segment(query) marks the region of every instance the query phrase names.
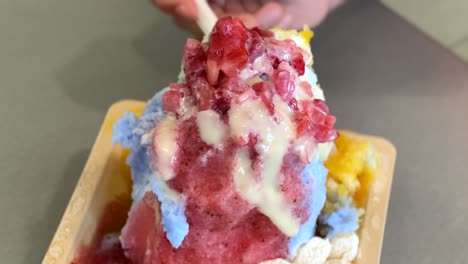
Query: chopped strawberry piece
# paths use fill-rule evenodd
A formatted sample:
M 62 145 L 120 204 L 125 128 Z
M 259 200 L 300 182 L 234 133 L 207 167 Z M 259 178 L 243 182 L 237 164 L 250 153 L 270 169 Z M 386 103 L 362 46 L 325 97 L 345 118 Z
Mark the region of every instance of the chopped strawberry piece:
M 312 88 L 310 84 L 306 81 L 301 81 L 299 85 L 303 92 L 308 95 L 308 96 L 313 97 Z
M 215 93 L 215 96 L 214 101 L 211 108 L 215 111 L 216 111 L 220 114 L 224 114 L 230 109 L 231 103 L 231 95 L 226 91 L 221 90 L 217 90 Z
M 274 113 L 273 94 L 273 84 L 270 82 L 260 82 L 253 85 L 252 88 L 261 99 L 263 103 L 271 115 L 275 114 Z
M 196 40 L 192 39 L 188 39 L 185 46 L 185 51 L 183 59 L 183 63 L 184 71 L 189 80 L 193 76 L 199 76 L 203 74 L 204 70 L 204 65 L 206 61 L 206 57 L 205 50 L 201 44 L 201 43 Z
M 171 90 L 170 90 L 163 95 L 163 101 L 164 109 L 169 112 L 176 112 L 180 106 L 182 98 L 183 98 L 183 93 L 179 91 Z
M 208 50 L 208 62 L 207 69 L 209 82 L 213 85 L 216 84 L 219 70 L 222 70 L 227 76 L 232 76 L 238 73 L 248 62 L 248 53 L 246 49 L 245 44 L 250 34 L 248 30 L 238 18 L 226 17 L 219 19 L 210 38 L 210 46 Z
M 308 131 L 310 127 L 309 120 L 301 117 L 296 119 L 296 131 L 297 137 L 301 137 L 303 135 Z
M 222 84 L 222 89 L 225 90 L 230 91 L 236 94 L 241 94 L 250 88 L 240 77 L 236 76 L 225 80 L 227 81 Z
M 312 100 L 301 100 L 300 102 L 300 106 L 305 115 L 307 115 L 307 113 L 313 111 L 313 110 L 315 107 Z
M 258 97 L 253 89 L 248 89 L 248 90 L 238 96 L 236 100 L 237 103 L 240 104 L 250 99 L 254 99 L 258 98 Z
M 313 102 L 314 106 L 315 106 L 325 113 L 328 113 L 329 111 L 329 109 L 325 102 L 325 101 L 318 99 L 314 99 Z
M 271 115 L 273 115 L 275 111 L 274 110 L 274 105 L 272 101 L 272 95 L 271 91 L 267 91 L 261 94 L 260 93 L 260 97 L 262 101 L 266 107 L 268 111 Z
M 259 57 L 265 53 L 266 49 L 265 45 L 264 40 L 259 32 L 253 30 L 252 32 L 251 30 L 252 36 L 247 42 L 248 49 L 249 53 L 249 62 L 252 63 Z
M 302 76 L 305 72 L 305 63 L 303 54 L 299 53 L 296 53 L 294 57 L 292 57 L 290 64 L 294 67 L 299 75 L 300 76 Z
M 333 127 L 336 121 L 336 117 L 329 115 L 325 118 L 324 122 L 324 126 L 329 129 L 333 129 Z
M 298 137 L 299 137 L 307 133 L 314 137 L 317 143 L 321 143 L 328 142 L 334 140 L 337 136 L 337 132 L 333 129 L 336 119 L 335 117 L 328 114 L 329 109 L 328 108 L 324 101 L 316 99 L 314 100 L 305 100 L 300 102 L 301 112 L 298 112 L 296 118 L 296 123 L 297 125 L 296 130 Z
M 220 64 L 220 69 L 227 75 L 231 77 L 236 76 L 239 71 L 247 64 L 249 57 L 248 58 L 248 53 L 244 46 L 234 50 L 228 53 L 225 53 L 225 55 L 223 59 Z
M 303 75 L 305 71 L 305 51 L 296 46 L 293 40 L 288 40 L 280 41 L 275 39 L 269 40 L 268 52 L 273 62 L 274 67 L 282 62 L 288 62 L 295 70 L 299 76 Z
M 294 84 L 291 80 L 290 72 L 283 70 L 279 71 L 277 71 L 274 75 L 274 82 L 277 94 L 284 100 L 282 101 L 288 102 L 291 98 L 293 94 L 294 90 Z
M 311 111 L 307 113 L 309 117 L 312 121 L 313 122 L 317 124 L 321 124 L 325 121 L 327 114 L 324 112 L 317 108 L 313 108 L 312 111 Z
M 332 130 L 324 129 L 318 131 L 314 134 L 314 138 L 320 143 L 332 141 L 337 138 L 338 135 L 336 130 Z
M 209 86 L 203 86 L 200 92 L 199 97 L 198 110 L 201 111 L 208 110 L 211 106 L 212 102 L 212 98 L 214 97 L 213 93 L 214 93 L 213 89 Z
M 210 84 L 215 85 L 217 82 L 219 75 L 220 68 L 216 60 L 212 58 L 210 58 L 207 60 L 206 67 L 207 79 Z
M 288 102 L 288 106 L 293 110 L 298 111 L 299 109 L 297 100 L 294 98 L 293 98 Z
M 258 33 L 263 37 L 274 37 L 274 33 L 272 31 L 260 29 L 259 27 L 255 27 L 251 30 Z

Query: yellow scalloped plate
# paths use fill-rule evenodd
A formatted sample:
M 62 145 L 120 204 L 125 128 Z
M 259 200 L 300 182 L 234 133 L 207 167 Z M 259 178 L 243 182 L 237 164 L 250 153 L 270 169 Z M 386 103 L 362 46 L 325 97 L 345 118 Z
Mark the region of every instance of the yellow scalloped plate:
M 84 169 L 42 263 L 47 264 L 70 263 L 77 254 L 81 246 L 91 243 L 99 221 L 107 205 L 118 197 L 126 197 L 130 200 L 131 183 L 130 172 L 128 168 L 124 163 L 125 158 L 128 153 L 119 146 L 111 144 L 112 132 L 112 124 L 126 111 L 140 113 L 145 106 L 145 102 L 126 100 L 117 103 L 110 107 Z M 380 160 L 377 169 L 374 183 L 371 188 L 366 208 L 366 214 L 359 234 L 360 238 L 360 247 L 358 256 L 354 263 L 359 264 L 379 263 L 391 186 L 396 155 L 395 147 L 388 141 L 379 137 L 356 134 L 369 140 L 380 154 Z

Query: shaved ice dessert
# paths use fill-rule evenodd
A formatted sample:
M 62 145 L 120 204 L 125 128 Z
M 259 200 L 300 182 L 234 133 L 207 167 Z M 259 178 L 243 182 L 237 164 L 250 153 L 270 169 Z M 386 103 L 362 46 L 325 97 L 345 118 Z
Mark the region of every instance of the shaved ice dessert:
M 359 239 L 357 232 L 376 158 L 371 146 L 347 134 L 341 139 L 334 128 L 335 117 L 330 114 L 312 66 L 313 60 L 309 43 L 313 33 L 308 29 L 296 31 L 248 29 L 236 18 L 227 17 L 219 19 L 206 43 L 190 39 L 186 43 L 181 74 L 177 83 L 173 83 L 152 97 L 140 117 L 128 112 L 114 124 L 114 141 L 131 150 L 127 160 L 133 179 L 132 198 L 133 202 L 125 225 L 114 247 L 121 250 L 117 263 L 350 263 L 357 255 Z M 109 257 L 101 263 L 112 263 Z

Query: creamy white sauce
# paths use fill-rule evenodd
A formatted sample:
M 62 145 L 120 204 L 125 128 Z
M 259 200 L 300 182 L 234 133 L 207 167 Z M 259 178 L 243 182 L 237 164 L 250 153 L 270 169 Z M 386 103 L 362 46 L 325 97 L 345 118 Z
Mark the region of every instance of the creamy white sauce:
M 177 148 L 177 144 L 176 139 L 177 135 L 176 131 L 177 127 L 177 121 L 172 117 L 167 117 L 160 122 L 155 129 L 155 141 L 153 144 L 156 153 L 157 163 L 157 168 L 161 175 L 164 180 L 168 180 L 172 179 L 175 175 L 174 174 L 173 164 Z
M 218 113 L 212 110 L 206 110 L 198 113 L 196 117 L 197 123 L 199 129 L 200 135 L 202 140 L 208 144 L 215 145 L 220 145 L 223 141 L 227 134 L 227 128 L 224 124 L 220 119 Z
M 257 75 L 262 73 L 271 72 L 272 68 L 271 62 L 270 62 L 268 57 L 265 53 L 263 55 L 255 59 L 254 62 L 249 64 L 246 68 L 242 69 L 239 73 L 239 77 L 243 80 L 247 80 L 252 77 L 252 76 Z
M 231 135 L 235 137 L 243 137 L 247 142 L 250 132 L 259 137 L 256 147 L 263 164 L 259 182 L 254 179 L 251 166 L 251 162 L 246 148 L 240 149 L 236 155 L 237 164 L 235 170 L 234 181 L 242 197 L 251 203 L 257 206 L 262 213 L 269 217 L 272 222 L 285 234 L 292 237 L 297 234 L 301 222 L 292 214 L 291 209 L 279 187 L 281 166 L 283 159 L 291 140 L 295 138 L 295 126 L 291 119 L 289 107 L 276 95 L 274 99 L 275 111 L 279 122 L 275 122 L 264 105 L 259 99 L 248 101 L 242 104 L 233 104 L 229 112 L 229 122 L 231 130 Z
M 252 100 L 240 100 L 232 105 L 229 111 L 229 128 L 219 119 L 219 115 L 211 110 L 197 112 L 191 101 L 183 101 L 178 112 L 181 116 L 181 120 L 177 121 L 173 116 L 169 116 L 160 122 L 154 131 L 156 139 L 153 143 L 157 157 L 157 167 L 162 179 L 166 181 L 172 179 L 175 175 L 173 167 L 177 148 L 177 127 L 179 122 L 195 116 L 202 140 L 208 144 L 222 148 L 222 144 L 225 138 L 229 136 L 242 138 L 247 141 L 250 133 L 258 136 L 258 142 L 255 147 L 263 164 L 259 179 L 254 178 L 251 161 L 247 147 L 239 149 L 235 156 L 236 162 L 236 167 L 234 171 L 234 180 L 236 187 L 243 198 L 253 204 L 275 224 L 284 234 L 291 237 L 297 234 L 301 221 L 292 214 L 291 206 L 287 202 L 279 186 L 281 165 L 289 146 L 295 141 L 296 133 L 295 124 L 292 120 L 292 113 L 288 106 L 276 94 L 273 101 L 275 108 L 275 120 L 270 114 L 260 99 Z M 300 36 L 280 36 L 276 33 L 277 38 L 283 39 L 288 38 L 293 40 L 311 55 L 306 62 L 305 74 L 296 79 L 294 97 L 298 100 L 325 99 L 322 91 L 317 83 L 317 77 L 310 66 L 312 62 L 312 56 L 309 45 Z M 302 159 L 310 162 L 318 151 L 322 160 L 328 156 L 332 143 L 318 145 L 309 138 L 304 142 L 297 141 L 293 143 Z M 250 66 L 239 73 L 241 78 L 251 85 L 262 80 L 257 77 L 251 78 L 260 73 L 269 71 L 271 66 L 265 62 L 266 56 L 261 56 Z M 306 94 L 299 85 L 303 81 L 308 82 L 312 88 L 313 98 Z M 208 153 L 199 159 L 202 165 L 206 165 L 208 158 Z M 178 78 L 180 82 L 184 81 L 185 77 L 182 72 Z
M 312 162 L 313 159 L 317 153 L 318 149 L 317 145 L 315 141 L 312 137 L 308 136 L 301 136 L 295 143 L 295 150 L 303 162 L 307 164 Z

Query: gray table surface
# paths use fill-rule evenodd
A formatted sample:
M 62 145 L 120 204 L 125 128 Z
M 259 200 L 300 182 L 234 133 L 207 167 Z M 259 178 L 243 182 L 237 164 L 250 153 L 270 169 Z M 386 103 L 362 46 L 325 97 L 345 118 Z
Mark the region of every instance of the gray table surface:
M 0 164 L 2 171 L 0 189 L 0 263 L 39 263 L 57 226 L 85 162 L 107 108 L 114 101 L 127 98 L 146 99 L 168 82 L 175 79 L 186 35 L 175 29 L 168 18 L 153 9 L 144 1 L 109 0 L 93 1 L 26 0 L 22 1 L 0 1 Z M 468 263 L 468 254 L 465 241 L 468 237 L 467 217 L 468 153 L 467 126 L 468 112 L 468 66 L 375 1 L 353 1 L 333 15 L 317 30 L 313 45 L 317 71 L 333 113 L 337 115 L 339 127 L 387 137 L 395 144 L 399 152 L 393 186 L 381 263 Z

